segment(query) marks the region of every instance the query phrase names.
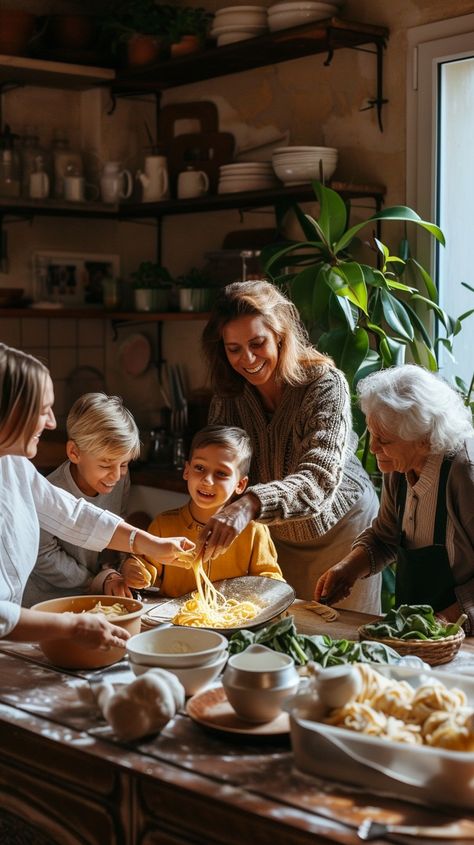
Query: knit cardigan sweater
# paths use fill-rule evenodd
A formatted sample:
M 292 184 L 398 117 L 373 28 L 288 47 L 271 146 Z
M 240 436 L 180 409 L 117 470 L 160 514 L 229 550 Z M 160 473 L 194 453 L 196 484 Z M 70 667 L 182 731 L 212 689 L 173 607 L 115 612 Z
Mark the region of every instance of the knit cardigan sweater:
M 260 513 L 256 520 L 271 525 L 272 537 L 299 542 L 308 541 L 322 536 L 343 517 L 370 486 L 370 481 L 355 454 L 358 439 L 352 429 L 349 389 L 343 374 L 333 367 L 324 365 L 312 368 L 306 385 L 285 387 L 281 401 L 272 417 L 268 418 L 257 391 L 246 382 L 242 393 L 232 398 L 216 397 L 212 400 L 208 423 L 242 427 L 251 436 L 253 455 L 248 492 L 252 492 L 260 501 Z

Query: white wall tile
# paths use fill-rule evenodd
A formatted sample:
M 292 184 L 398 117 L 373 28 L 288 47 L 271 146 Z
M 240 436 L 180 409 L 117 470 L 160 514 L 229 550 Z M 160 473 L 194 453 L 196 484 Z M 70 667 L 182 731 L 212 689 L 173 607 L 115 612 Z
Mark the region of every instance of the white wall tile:
M 77 321 L 73 319 L 51 319 L 49 328 L 50 336 L 50 343 L 51 347 L 66 347 L 75 346 L 77 342 Z
M 48 320 L 45 318 L 37 318 L 35 319 L 22 319 L 21 324 L 22 338 L 24 343 L 31 347 L 48 346 Z
M 50 352 L 50 369 L 53 380 L 60 379 L 67 379 L 72 371 L 77 367 L 77 355 L 75 347 L 64 347 L 62 348 L 52 348 Z
M 78 357 L 78 366 L 89 366 L 104 371 L 105 365 L 105 354 L 103 346 L 91 346 L 89 347 L 79 347 L 77 351 Z
M 79 347 L 88 347 L 102 345 L 104 342 L 104 323 L 102 320 L 94 319 L 82 319 L 78 321 L 78 343 Z
M 21 327 L 19 319 L 0 318 L 0 342 L 4 343 L 7 345 L 17 348 L 21 348 Z

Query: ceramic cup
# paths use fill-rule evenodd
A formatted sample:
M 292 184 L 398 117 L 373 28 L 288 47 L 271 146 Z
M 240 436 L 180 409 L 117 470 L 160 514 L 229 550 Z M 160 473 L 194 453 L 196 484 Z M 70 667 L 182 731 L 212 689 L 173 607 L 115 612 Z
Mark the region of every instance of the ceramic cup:
M 188 170 L 182 172 L 178 175 L 177 192 L 178 198 L 192 198 L 204 195 L 209 191 L 209 180 L 207 174 L 203 171 Z
M 34 199 L 43 199 L 49 197 L 50 185 L 49 175 L 44 171 L 38 171 L 30 174 L 29 181 L 29 196 Z
M 133 180 L 131 172 L 125 169 L 120 169 L 119 162 L 106 162 L 103 171 L 100 181 L 101 198 L 104 203 L 115 203 L 122 199 L 130 198 L 133 188 Z
M 96 186 L 86 182 L 83 176 L 72 175 L 64 177 L 64 197 L 66 201 L 73 202 L 83 202 L 87 199 L 94 200 L 98 198 L 98 190 Z

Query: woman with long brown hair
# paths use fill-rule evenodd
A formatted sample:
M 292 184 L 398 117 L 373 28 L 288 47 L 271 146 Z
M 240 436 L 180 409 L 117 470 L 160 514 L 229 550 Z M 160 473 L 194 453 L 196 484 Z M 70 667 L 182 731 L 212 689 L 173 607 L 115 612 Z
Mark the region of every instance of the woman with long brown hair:
M 194 548 L 194 544 L 185 538 L 157 538 L 124 522 L 121 517 L 101 509 L 54 486 L 37 471 L 31 462 L 37 451 L 39 438 L 45 429 L 55 429 L 56 423 L 52 408 L 54 400 L 53 384 L 48 369 L 34 357 L 0 343 L 0 609 L 0 637 L 17 641 L 30 641 L 63 638 L 91 647 L 108 648 L 122 645 L 129 635 L 125 630 L 110 623 L 100 614 L 49 613 L 21 607 L 24 587 L 37 559 L 40 527 L 74 544 L 98 551 L 106 547 L 120 551 L 135 552 L 152 556 L 169 564 L 182 565 L 178 559 L 182 551 Z
M 229 284 L 221 291 L 203 333 L 203 346 L 215 395 L 210 408 L 209 423 L 239 426 L 246 430 L 252 441 L 254 455 L 250 475 L 251 484 L 242 496 L 215 515 L 203 528 L 204 560 L 216 556 L 229 546 L 252 519 L 268 524 L 278 552 L 278 560 L 287 581 L 294 587 L 299 598 L 312 599 L 318 577 L 350 549 L 353 540 L 371 521 L 378 511 L 378 500 L 368 477 L 355 454 L 358 439 L 352 429 L 349 389 L 345 378 L 329 358 L 312 346 L 294 304 L 273 284 L 263 280 Z M 376 614 L 380 608 L 380 577 L 358 583 L 345 607 Z

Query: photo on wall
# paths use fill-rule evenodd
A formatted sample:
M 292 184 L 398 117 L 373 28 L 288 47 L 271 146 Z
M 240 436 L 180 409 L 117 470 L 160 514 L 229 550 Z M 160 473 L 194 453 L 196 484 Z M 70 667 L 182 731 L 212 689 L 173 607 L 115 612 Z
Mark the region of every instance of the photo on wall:
M 54 303 L 67 307 L 95 306 L 99 307 L 103 305 L 103 279 L 108 278 L 117 278 L 119 274 L 120 264 L 118 255 L 100 254 L 83 254 L 64 252 L 34 252 L 33 263 L 35 270 L 35 300 Z

